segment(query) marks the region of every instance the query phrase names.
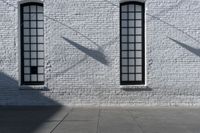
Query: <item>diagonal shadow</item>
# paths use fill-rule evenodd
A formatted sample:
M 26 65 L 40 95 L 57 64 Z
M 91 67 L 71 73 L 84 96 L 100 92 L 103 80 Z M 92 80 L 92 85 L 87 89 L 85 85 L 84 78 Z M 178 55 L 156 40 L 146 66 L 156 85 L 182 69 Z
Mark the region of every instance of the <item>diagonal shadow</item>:
M 199 43 L 200 43 L 200 41 L 189 34 L 183 30 L 180 29 L 174 25 L 167 22 L 158 17 L 155 16 L 148 13 L 145 14 L 153 18 L 154 19 L 159 21 L 163 23 L 176 30 L 184 34 L 193 40 Z
M 96 60 L 105 65 L 108 65 L 109 64 L 108 60 L 107 60 L 105 55 L 103 55 L 105 54 L 99 51 L 101 51 L 98 47 L 98 50 L 90 49 L 87 48 L 82 46 L 82 45 L 79 44 L 71 40 L 66 38 L 67 37 L 61 37 L 70 44 L 78 49 L 87 55 L 91 57 Z
M 28 133 L 43 132 L 43 125 L 48 125 L 48 131 L 45 132 L 49 132 L 53 131 L 64 117 L 65 116 L 69 114 L 70 108 L 66 107 L 63 107 L 61 104 L 42 94 L 41 90 L 37 90 L 31 87 L 27 87 L 26 89 L 22 90 L 20 86 L 18 85 L 18 81 L 13 78 L 5 73 L 0 71 L 0 93 L 1 91 L 0 100 L 0 133 Z M 51 106 L 45 106 L 43 105 L 53 105 Z M 49 90 L 50 89 L 46 89 L 45 91 Z
M 197 49 L 190 46 L 184 43 L 178 41 L 169 37 L 169 39 L 178 44 L 189 51 L 196 55 L 200 57 L 200 49 Z
M 172 5 L 165 9 L 165 8 L 157 13 L 157 14 L 152 15 L 154 16 L 158 16 L 156 17 L 161 16 L 163 16 L 170 11 L 181 6 L 186 0 L 180 0 L 178 1 L 177 2 L 177 3 Z M 154 18 L 152 18 L 148 20 L 148 22 L 152 20 Z
M 77 62 L 72 65 L 69 67 L 63 70 L 62 70 L 58 73 L 54 74 L 54 76 L 52 77 L 56 78 L 61 75 L 72 69 L 86 60 L 87 60 L 88 56 L 86 54 L 84 57 Z M 106 47 L 111 45 L 115 43 L 117 40 L 118 42 L 119 37 L 118 36 L 112 39 L 112 40 L 105 44 L 101 46 L 101 51 L 103 51 Z
M 60 76 L 64 74 L 75 67 L 83 62 L 87 59 L 87 58 L 86 54 L 82 59 L 77 62 L 66 69 L 63 70 L 58 73 L 54 74 L 54 76 L 52 76 L 56 79 L 59 75 Z
M 108 0 L 103 0 L 103 1 L 108 3 L 114 6 L 118 7 L 120 6 Z

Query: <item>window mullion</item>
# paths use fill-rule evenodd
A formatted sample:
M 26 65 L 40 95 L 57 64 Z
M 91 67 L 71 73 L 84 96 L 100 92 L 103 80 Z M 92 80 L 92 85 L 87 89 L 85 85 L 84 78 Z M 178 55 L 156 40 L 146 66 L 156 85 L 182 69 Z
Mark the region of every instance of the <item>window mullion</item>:
M 128 71 L 127 74 L 128 72 L 127 77 L 128 75 L 127 79 L 129 82 L 129 5 L 127 5 L 127 59 L 128 57 L 127 62 L 127 66 L 128 64 L 127 71 Z
M 134 73 L 136 73 L 136 35 L 135 37 L 136 31 L 136 27 L 135 29 L 136 25 L 136 21 L 134 19 Z M 136 10 L 136 6 L 134 3 L 134 17 L 136 20 L 136 12 L 135 14 Z M 134 74 L 134 79 L 136 82 L 136 74 Z

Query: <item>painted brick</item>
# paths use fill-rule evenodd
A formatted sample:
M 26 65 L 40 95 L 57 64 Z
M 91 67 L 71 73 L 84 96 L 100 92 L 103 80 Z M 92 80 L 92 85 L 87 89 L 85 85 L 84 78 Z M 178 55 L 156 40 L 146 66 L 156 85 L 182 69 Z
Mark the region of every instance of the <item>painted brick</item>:
M 120 54 L 119 43 L 119 0 L 48 0 L 44 1 L 45 51 L 45 86 L 40 88 L 32 86 L 21 89 L 20 82 L 19 37 L 19 25 L 18 21 L 19 17 L 18 13 L 19 9 L 18 0 L 5 0 L 0 2 L 0 100 L 0 105 L 53 105 L 57 104 L 68 105 L 93 105 L 98 106 L 102 105 L 155 106 L 200 106 L 200 52 L 199 41 L 200 36 L 199 32 L 200 28 L 199 22 L 200 18 L 200 0 L 146 0 L 145 5 L 145 9 L 146 54 L 146 86 L 121 86 L 120 81 L 119 58 Z M 67 42 L 64 37 L 88 49 L 90 53 L 84 53 Z M 102 52 L 105 60 L 92 58 L 87 54 L 97 54 Z

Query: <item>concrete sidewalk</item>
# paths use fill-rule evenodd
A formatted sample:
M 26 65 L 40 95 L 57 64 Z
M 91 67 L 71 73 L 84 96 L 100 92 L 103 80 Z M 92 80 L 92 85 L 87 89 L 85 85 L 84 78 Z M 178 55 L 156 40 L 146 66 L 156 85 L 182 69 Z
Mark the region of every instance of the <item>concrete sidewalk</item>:
M 200 133 L 200 108 L 152 108 L 140 108 L 136 107 L 130 108 L 81 108 L 56 107 L 0 107 L 0 133 Z

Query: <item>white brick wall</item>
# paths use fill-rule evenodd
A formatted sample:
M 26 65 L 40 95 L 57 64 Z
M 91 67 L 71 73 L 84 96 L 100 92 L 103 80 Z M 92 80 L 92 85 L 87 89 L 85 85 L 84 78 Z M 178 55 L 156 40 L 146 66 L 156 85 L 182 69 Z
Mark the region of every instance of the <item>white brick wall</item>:
M 119 0 L 47 0 L 44 2 L 45 26 L 45 90 L 39 90 L 32 88 L 21 90 L 19 86 L 19 50 L 18 9 L 18 0 L 0 0 L 0 105 L 50 105 L 54 104 L 75 105 L 118 105 L 173 106 L 177 105 L 200 106 L 200 45 L 200 36 L 199 32 L 200 28 L 200 0 L 146 0 L 145 5 L 146 11 L 145 15 L 146 19 L 146 47 L 147 87 L 120 86 L 119 74 L 119 45 Z M 80 45 L 89 49 L 89 55 L 93 52 L 95 53 L 102 52 L 106 57 L 102 59 L 99 58 L 95 59 L 76 48 L 62 38 L 64 37 Z

